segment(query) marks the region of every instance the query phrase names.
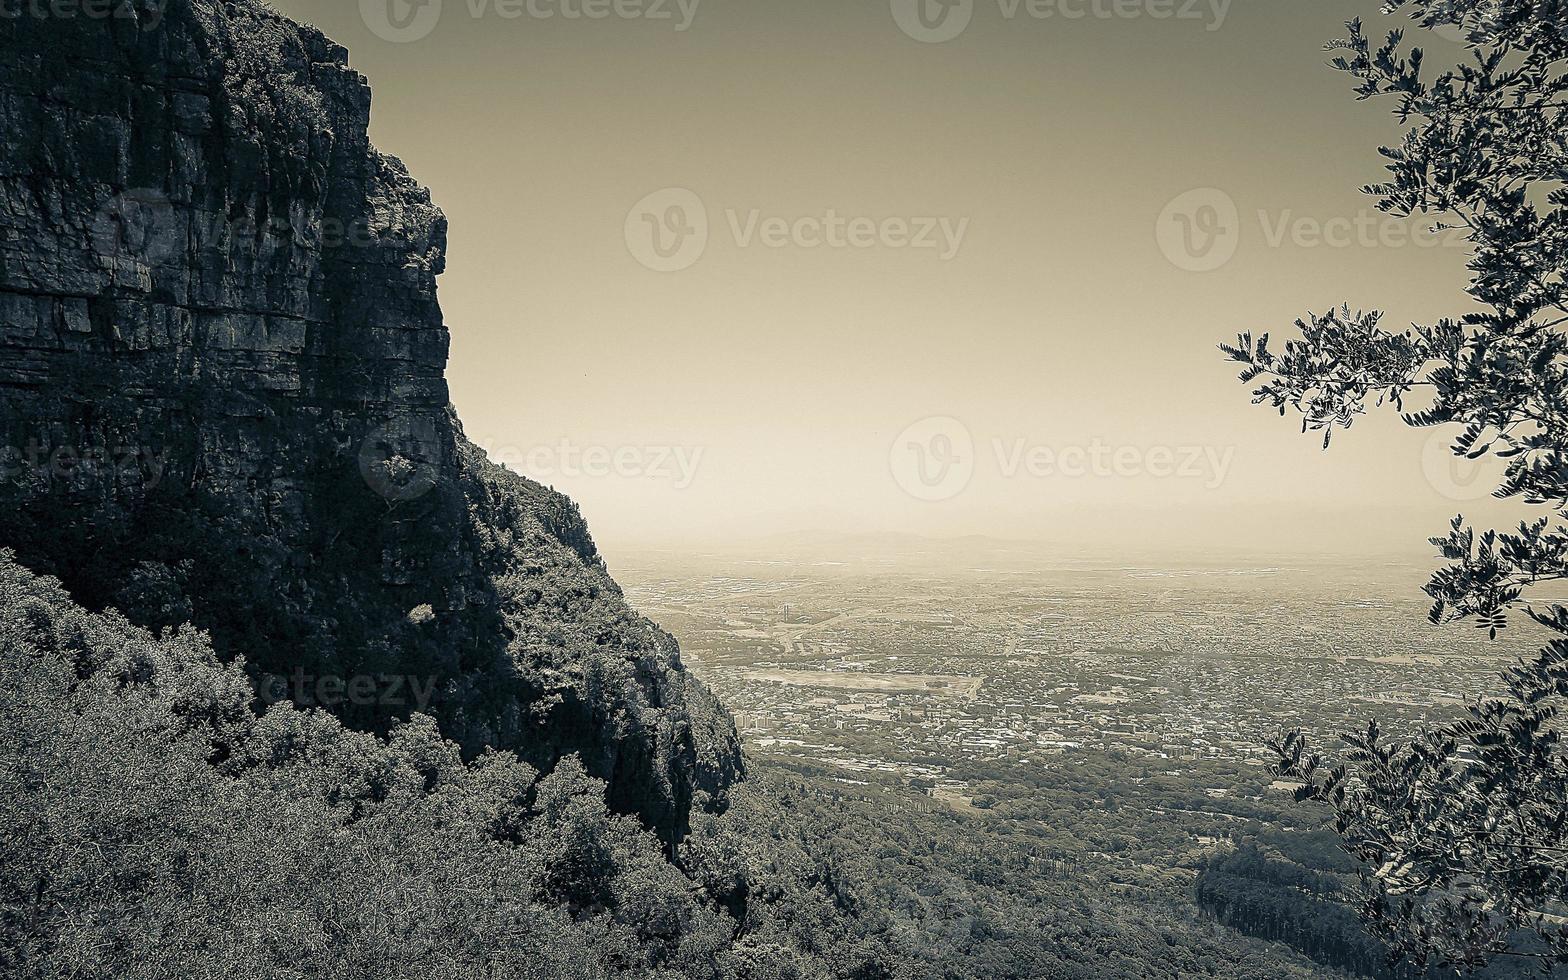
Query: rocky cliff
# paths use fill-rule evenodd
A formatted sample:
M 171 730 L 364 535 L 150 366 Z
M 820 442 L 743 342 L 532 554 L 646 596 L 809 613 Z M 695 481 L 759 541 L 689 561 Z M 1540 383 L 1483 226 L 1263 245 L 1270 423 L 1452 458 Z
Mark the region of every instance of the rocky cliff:
M 610 802 L 678 840 L 697 790 L 720 796 L 742 767 L 733 725 L 705 689 L 683 670 L 674 640 L 626 607 L 572 502 L 491 464 L 462 437 L 443 376 L 449 340 L 435 293 L 444 260 L 445 218 L 397 160 L 377 152 L 366 138 L 371 92 L 340 46 L 252 0 L 118 0 L 64 17 L 43 4 L 0 19 L 0 542 L 36 571 L 59 576 L 78 599 L 156 628 L 189 620 L 208 630 L 221 654 L 244 658 L 260 695 L 322 705 L 367 729 L 424 709 L 469 753 L 508 747 L 544 771 L 569 752 L 610 785 Z

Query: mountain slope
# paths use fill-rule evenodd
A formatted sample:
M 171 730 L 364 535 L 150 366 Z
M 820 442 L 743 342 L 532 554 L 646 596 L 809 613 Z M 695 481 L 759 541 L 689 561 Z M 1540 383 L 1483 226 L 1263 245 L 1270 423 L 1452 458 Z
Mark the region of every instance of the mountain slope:
M 466 764 L 426 717 L 395 727 L 385 738 L 347 729 L 330 716 L 280 703 L 257 715 L 242 670 L 219 662 L 203 635 L 187 627 L 158 639 L 113 613 L 88 614 L 70 602 L 56 582 L 30 575 L 0 550 L 0 839 L 0 975 L 17 978 L 212 978 L 252 977 L 503 978 L 716 977 L 712 961 L 730 929 L 720 913 L 702 906 L 655 836 L 605 808 L 604 789 L 571 758 L 545 778 L 507 753 L 487 753 Z
M 574 505 L 562 496 L 491 465 L 461 435 L 443 376 L 449 342 L 434 285 L 444 266 L 445 218 L 398 161 L 368 144 L 369 89 L 340 46 L 250 0 L 135 1 L 116 8 L 138 16 L 0 18 L 0 447 L 0 542 L 32 569 L 57 576 L 89 608 L 115 607 L 150 628 L 194 621 L 224 657 L 242 656 L 265 694 L 328 705 L 350 725 L 380 731 L 423 709 L 471 756 L 488 746 L 510 748 L 544 772 L 571 752 L 608 785 L 612 807 L 641 817 L 671 845 L 685 834 L 694 793 L 719 794 L 742 773 L 738 742 L 726 714 L 682 667 L 674 640 L 627 608 Z

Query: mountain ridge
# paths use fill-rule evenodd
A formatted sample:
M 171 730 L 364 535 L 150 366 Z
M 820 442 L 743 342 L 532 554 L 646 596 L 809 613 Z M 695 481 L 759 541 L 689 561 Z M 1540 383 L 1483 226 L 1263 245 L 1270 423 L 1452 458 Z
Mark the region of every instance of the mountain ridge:
M 0 488 L 0 543 L 36 572 L 56 576 L 89 608 L 114 607 L 154 630 L 194 621 L 228 660 L 242 655 L 256 680 L 298 677 L 371 692 L 330 705 L 349 724 L 380 732 L 424 707 L 467 755 L 508 748 L 544 773 L 569 754 L 607 784 L 611 808 L 638 815 L 672 847 L 685 835 L 697 793 L 717 799 L 744 773 L 737 736 L 722 706 L 683 668 L 674 639 L 625 605 L 574 502 L 489 462 L 462 434 L 444 376 L 450 337 L 435 292 L 446 258 L 446 218 L 398 160 L 369 143 L 370 88 L 341 46 L 253 1 L 177 0 L 126 5 L 138 18 L 12 18 L 0 23 L 0 111 L 8 136 L 0 155 L 0 418 L 6 457 Z M 418 677 L 432 685 L 429 705 L 393 699 L 377 677 Z

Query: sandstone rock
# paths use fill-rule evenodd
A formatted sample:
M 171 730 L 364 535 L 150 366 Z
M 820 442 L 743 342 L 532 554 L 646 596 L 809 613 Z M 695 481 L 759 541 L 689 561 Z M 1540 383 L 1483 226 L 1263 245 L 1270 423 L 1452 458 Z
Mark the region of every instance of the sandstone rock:
M 450 340 L 435 294 L 445 258 L 446 219 L 400 163 L 368 144 L 369 90 L 342 47 L 251 0 L 172 0 L 159 18 L 0 18 L 0 448 L 0 540 L 36 571 L 57 575 L 89 606 L 115 605 L 148 626 L 186 609 L 225 656 L 243 656 L 254 674 L 330 676 L 423 675 L 439 680 L 433 703 L 332 704 L 345 721 L 374 729 L 423 706 L 470 752 L 509 747 L 545 771 L 571 752 L 609 783 L 612 806 L 640 815 L 673 843 L 684 833 L 694 791 L 721 795 L 742 767 L 729 717 L 682 667 L 674 640 L 627 608 L 571 501 L 490 464 L 461 436 L 443 374 Z M 92 452 L 120 462 L 88 469 L 59 463 Z

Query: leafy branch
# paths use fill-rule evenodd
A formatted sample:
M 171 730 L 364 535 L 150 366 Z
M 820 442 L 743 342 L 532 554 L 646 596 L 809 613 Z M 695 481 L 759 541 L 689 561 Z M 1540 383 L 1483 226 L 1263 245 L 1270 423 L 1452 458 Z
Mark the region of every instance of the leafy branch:
M 1515 608 L 1560 637 L 1504 675 L 1504 693 L 1475 703 L 1452 725 L 1421 730 L 1407 745 L 1389 744 L 1374 720 L 1324 755 L 1298 730 L 1271 742 L 1282 775 L 1302 782 L 1299 798 L 1326 804 L 1345 849 L 1364 863 L 1362 915 L 1400 957 L 1472 970 L 1497 957 L 1523 958 L 1549 968 L 1568 960 L 1568 761 L 1562 750 L 1558 713 L 1568 698 L 1568 608 L 1529 600 L 1532 589 L 1568 579 L 1568 336 L 1568 159 L 1568 5 L 1556 0 L 1388 0 L 1383 12 L 1408 14 L 1419 30 L 1453 29 L 1466 43 L 1461 63 L 1432 74 L 1424 49 L 1408 46 L 1400 29 L 1374 43 L 1359 19 L 1329 45 L 1332 67 L 1353 77 L 1358 100 L 1390 99 L 1404 132 L 1399 146 L 1382 148 L 1388 179 L 1364 188 L 1385 214 L 1429 217 L 1437 230 L 1458 230 L 1471 248 L 1468 292 L 1475 310 L 1397 332 L 1384 328 L 1382 311 L 1352 313 L 1348 305 L 1296 320 L 1297 335 L 1271 350 L 1269 334 L 1244 333 L 1219 349 L 1240 368 L 1255 403 L 1302 416 L 1303 431 L 1323 432 L 1323 445 L 1372 406 L 1391 405 L 1411 427 L 1451 426 L 1455 457 L 1504 461 L 1495 495 L 1548 509 L 1511 531 L 1477 530 L 1456 516 L 1446 534 L 1430 539 L 1444 562 L 1426 585 L 1434 624 L 1469 619 L 1495 637 Z M 1406 401 L 1419 388 L 1423 404 L 1407 409 Z

